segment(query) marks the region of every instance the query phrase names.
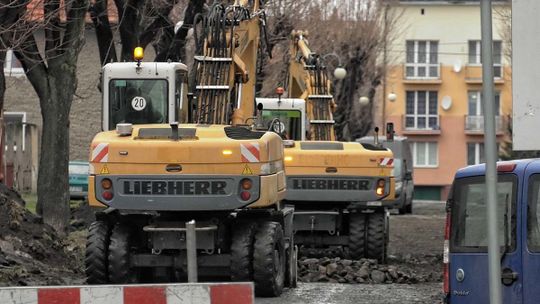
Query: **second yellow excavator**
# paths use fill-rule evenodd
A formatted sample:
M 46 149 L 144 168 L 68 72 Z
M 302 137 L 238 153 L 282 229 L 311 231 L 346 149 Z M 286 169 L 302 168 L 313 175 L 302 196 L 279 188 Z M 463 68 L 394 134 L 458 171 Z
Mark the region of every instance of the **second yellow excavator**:
M 352 258 L 374 258 L 382 262 L 386 260 L 389 225 L 387 210 L 394 198 L 394 179 L 392 175 L 393 153 L 389 150 L 375 145 L 335 141 L 333 112 L 335 105 L 331 90 L 331 82 L 328 78 L 326 68 L 320 56 L 310 50 L 305 31 L 292 31 L 291 40 L 288 85 L 288 98 L 258 98 L 264 107 L 263 116 L 267 127 L 280 134 L 285 140 L 285 168 L 287 179 L 286 202 L 295 205 L 294 220 L 295 243 L 304 248 L 340 248 Z

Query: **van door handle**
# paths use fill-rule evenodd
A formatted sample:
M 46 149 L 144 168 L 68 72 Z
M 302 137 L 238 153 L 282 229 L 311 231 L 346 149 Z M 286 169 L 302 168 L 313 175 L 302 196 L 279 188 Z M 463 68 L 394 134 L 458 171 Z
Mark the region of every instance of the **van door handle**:
M 504 268 L 502 271 L 501 276 L 502 285 L 503 283 L 505 286 L 509 286 L 510 285 L 518 279 L 518 273 L 509 268 Z

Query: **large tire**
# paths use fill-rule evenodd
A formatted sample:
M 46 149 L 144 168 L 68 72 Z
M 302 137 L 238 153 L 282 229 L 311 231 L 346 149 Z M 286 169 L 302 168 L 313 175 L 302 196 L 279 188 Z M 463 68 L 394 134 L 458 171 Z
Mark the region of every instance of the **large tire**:
M 111 239 L 109 247 L 109 279 L 111 283 L 116 284 L 136 283 L 138 279 L 136 274 L 130 266 L 130 230 L 126 225 L 118 224 L 112 229 Z
M 366 257 L 373 259 L 377 259 L 379 263 L 385 263 L 386 261 L 387 249 L 386 251 L 387 243 L 386 229 L 387 225 L 387 216 L 386 212 L 377 212 L 369 214 L 367 225 L 367 230 Z
M 105 284 L 109 283 L 108 278 L 108 254 L 110 239 L 110 227 L 105 221 L 95 221 L 90 225 L 86 243 L 85 262 L 85 266 L 86 280 L 87 284 Z
M 366 220 L 367 215 L 363 213 L 350 213 L 349 222 L 349 253 L 351 258 L 357 260 L 361 259 L 366 257 Z
M 255 223 L 239 223 L 233 230 L 231 249 L 231 281 L 253 281 L 253 259 L 254 241 L 256 229 L 257 228 Z
M 286 261 L 285 246 L 283 232 L 281 225 L 275 222 L 264 222 L 258 228 L 255 236 L 254 255 L 253 265 L 254 271 L 255 295 L 262 297 L 275 297 L 280 296 L 283 290 L 285 278 L 285 267 Z

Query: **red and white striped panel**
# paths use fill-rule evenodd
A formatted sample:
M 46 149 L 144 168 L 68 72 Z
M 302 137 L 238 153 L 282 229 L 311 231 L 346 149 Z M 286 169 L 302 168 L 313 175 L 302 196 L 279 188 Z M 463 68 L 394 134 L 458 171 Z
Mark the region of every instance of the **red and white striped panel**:
M 109 149 L 109 144 L 107 143 L 99 143 L 98 145 L 94 147 L 92 151 L 91 162 L 106 162 L 108 161 Z
M 244 143 L 246 144 L 241 144 L 241 154 L 242 162 L 260 162 L 260 148 L 259 143 Z
M 382 166 L 392 166 L 393 164 L 393 158 L 382 158 L 381 157 L 379 165 L 380 164 Z
M 205 284 L 193 284 L 170 284 L 148 285 L 106 285 L 51 287 L 22 287 L 0 288 L 0 304 L 6 304 L 225 304 L 229 303 L 242 304 L 254 304 L 253 283 L 227 283 Z

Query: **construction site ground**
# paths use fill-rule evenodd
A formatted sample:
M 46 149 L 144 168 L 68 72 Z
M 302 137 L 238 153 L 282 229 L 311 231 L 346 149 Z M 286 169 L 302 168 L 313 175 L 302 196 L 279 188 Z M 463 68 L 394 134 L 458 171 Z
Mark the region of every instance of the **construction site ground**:
M 371 260 L 353 261 L 323 257 L 315 259 L 301 258 L 300 263 L 300 281 L 298 289 L 287 290 L 280 298 L 257 299 L 256 303 L 264 304 L 277 303 L 305 304 L 314 303 L 440 303 L 442 286 L 442 257 L 444 218 L 444 204 L 440 202 L 415 202 L 413 215 L 391 215 L 388 265 L 380 265 Z M 83 261 L 86 237 L 86 229 L 93 218 L 91 210 L 85 205 L 73 204 L 71 221 L 67 238 L 60 238 L 32 212 L 28 211 L 19 195 L 2 187 L 0 191 L 0 286 L 78 285 L 84 283 Z
M 414 202 L 413 215 L 391 215 L 390 230 L 389 259 L 387 267 L 393 267 L 415 278 L 414 283 L 405 284 L 389 283 L 373 284 L 375 283 L 361 284 L 318 283 L 299 283 L 298 289 L 288 290 L 278 299 L 256 299 L 257 304 L 275 304 L 279 303 L 306 304 L 324 303 L 329 304 L 352 304 L 360 303 L 381 304 L 416 303 L 429 304 L 442 303 L 442 256 L 444 236 L 445 212 L 445 204 L 441 202 Z

